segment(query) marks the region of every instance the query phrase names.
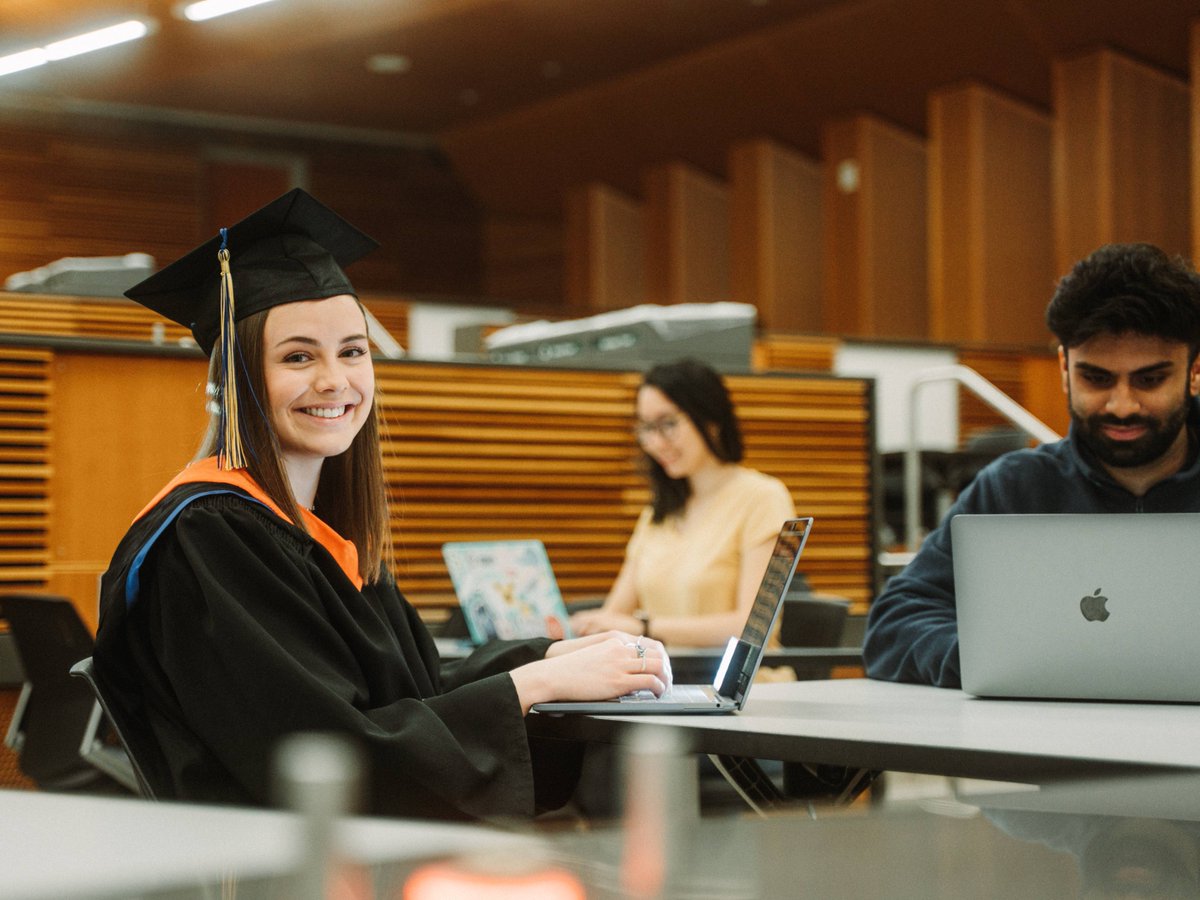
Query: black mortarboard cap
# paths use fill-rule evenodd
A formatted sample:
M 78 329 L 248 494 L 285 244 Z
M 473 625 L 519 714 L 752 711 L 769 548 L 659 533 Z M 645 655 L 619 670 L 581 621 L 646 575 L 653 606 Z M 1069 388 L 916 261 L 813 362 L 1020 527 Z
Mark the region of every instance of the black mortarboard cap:
M 203 351 L 210 355 L 220 334 L 221 324 L 219 249 L 227 247 L 235 297 L 234 320 L 286 303 L 357 293 L 342 269 L 378 247 L 377 243 L 306 192 L 297 187 L 227 229 L 125 292 L 127 297 L 189 328 Z
M 126 292 L 127 297 L 191 329 L 202 350 L 211 355 L 219 343 L 218 367 L 213 390 L 220 416 L 217 443 L 217 460 L 222 469 L 244 468 L 247 461 L 238 395 L 239 368 L 234 323 L 248 316 L 287 303 L 357 294 L 342 269 L 379 245 L 303 190 L 296 188 L 243 219 Z

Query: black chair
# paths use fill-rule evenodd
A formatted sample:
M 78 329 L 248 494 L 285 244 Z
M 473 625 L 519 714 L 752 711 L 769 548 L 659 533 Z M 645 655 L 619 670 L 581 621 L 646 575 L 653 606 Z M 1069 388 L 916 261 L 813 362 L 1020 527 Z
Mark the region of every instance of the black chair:
M 20 770 L 44 790 L 111 793 L 134 789 L 133 778 L 121 778 L 119 766 L 97 765 L 82 755 L 88 733 L 94 734 L 99 726 L 92 721 L 97 712 L 96 701 L 86 686 L 70 677 L 70 666 L 92 653 L 93 639 L 69 599 L 39 594 L 12 594 L 0 596 L 0 615 L 8 622 L 25 674 L 25 682 L 6 737 L 6 744 L 18 752 Z
M 831 598 L 820 598 L 804 594 L 786 597 L 781 614 L 779 635 L 781 644 L 792 647 L 833 647 L 840 646 L 845 629 L 850 608 L 849 601 Z
M 92 657 L 88 656 L 73 665 L 69 674 L 86 682 L 94 699 L 95 710 L 83 739 L 86 757 L 98 767 L 117 766 L 125 773 L 121 780 L 146 799 L 155 799 L 155 793 L 131 748 L 130 740 L 110 708 L 96 679 Z M 116 749 L 106 744 L 102 738 L 102 722 L 106 723 L 120 744 L 119 758 L 112 752 Z

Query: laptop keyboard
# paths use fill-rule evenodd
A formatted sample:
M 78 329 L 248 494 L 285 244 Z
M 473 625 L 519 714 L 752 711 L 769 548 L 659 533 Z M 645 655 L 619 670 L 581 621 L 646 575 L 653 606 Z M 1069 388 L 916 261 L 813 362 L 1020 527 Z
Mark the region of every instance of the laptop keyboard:
M 658 698 L 651 690 L 641 690 L 630 693 L 617 698 L 619 702 L 626 703 L 651 702 L 680 703 L 713 703 L 713 698 L 703 685 L 677 685 L 667 690 L 662 696 Z

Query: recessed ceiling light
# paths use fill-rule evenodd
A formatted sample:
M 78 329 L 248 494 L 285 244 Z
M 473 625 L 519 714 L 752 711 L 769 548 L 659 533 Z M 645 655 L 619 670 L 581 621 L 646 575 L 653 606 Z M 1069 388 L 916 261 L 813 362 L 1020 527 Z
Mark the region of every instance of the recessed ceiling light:
M 366 60 L 366 68 L 373 73 L 390 75 L 407 73 L 411 68 L 412 64 L 410 58 L 401 54 L 394 54 L 382 53 L 373 55 Z
M 143 37 L 153 30 L 153 20 L 132 19 L 121 23 L 50 43 L 42 47 L 31 48 L 0 57 L 0 76 L 39 66 L 48 62 L 57 61 Z
M 39 47 L 17 52 L 0 57 L 0 76 L 10 74 L 43 65 L 48 61 L 45 50 Z
M 191 21 L 203 21 L 273 1 L 271 0 L 199 0 L 182 6 L 177 14 Z

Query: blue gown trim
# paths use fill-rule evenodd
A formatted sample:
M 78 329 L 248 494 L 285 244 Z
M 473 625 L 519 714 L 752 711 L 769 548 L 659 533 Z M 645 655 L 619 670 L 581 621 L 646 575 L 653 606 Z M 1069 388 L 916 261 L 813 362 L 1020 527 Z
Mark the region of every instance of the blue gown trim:
M 153 546 L 166 529 L 171 525 L 179 514 L 191 503 L 202 498 L 222 494 L 234 494 L 269 509 L 264 503 L 240 490 L 230 487 L 222 487 L 202 492 L 183 498 L 158 527 L 146 540 L 132 560 L 125 582 L 125 600 L 127 609 L 133 606 L 140 587 L 140 569 Z

